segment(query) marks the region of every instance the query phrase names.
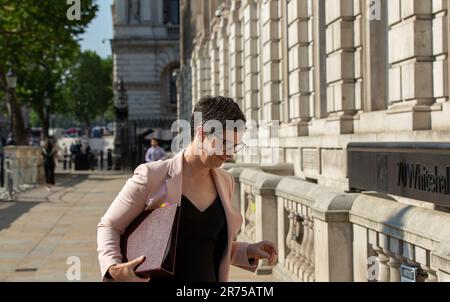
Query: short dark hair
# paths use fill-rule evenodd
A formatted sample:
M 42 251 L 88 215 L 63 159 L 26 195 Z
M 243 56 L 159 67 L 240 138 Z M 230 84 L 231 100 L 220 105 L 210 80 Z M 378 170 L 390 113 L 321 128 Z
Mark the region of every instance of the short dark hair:
M 190 123 L 191 127 L 191 139 L 193 139 L 195 135 L 195 128 L 200 125 L 195 125 L 194 114 L 197 113 L 202 113 L 202 120 L 203 124 L 211 120 L 216 120 L 222 124 L 222 129 L 226 129 L 227 125 L 226 124 L 227 121 L 235 121 L 233 122 L 242 121 L 245 125 L 246 121 L 245 116 L 239 106 L 232 98 L 221 96 L 203 96 L 195 106 L 193 112 Z

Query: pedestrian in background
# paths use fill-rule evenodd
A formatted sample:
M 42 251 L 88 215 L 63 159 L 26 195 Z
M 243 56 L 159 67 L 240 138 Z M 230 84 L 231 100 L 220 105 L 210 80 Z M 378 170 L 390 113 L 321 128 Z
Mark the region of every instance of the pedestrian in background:
M 151 147 L 147 150 L 145 158 L 146 163 L 153 162 L 160 160 L 165 160 L 166 158 L 166 153 L 164 149 L 160 147 L 157 139 L 152 137 L 151 142 Z
M 68 153 L 68 150 L 66 145 L 64 142 L 63 146 L 64 150 L 63 148 L 63 170 L 67 170 Z
M 112 153 L 112 149 L 108 149 L 107 152 L 107 170 L 112 170 L 113 162 Z
M 44 148 L 42 150 L 43 161 L 45 172 L 46 182 L 47 186 L 47 190 L 51 191 L 51 187 L 55 184 L 55 177 L 54 173 L 55 167 L 55 158 L 56 150 L 50 140 L 48 140 L 45 144 Z

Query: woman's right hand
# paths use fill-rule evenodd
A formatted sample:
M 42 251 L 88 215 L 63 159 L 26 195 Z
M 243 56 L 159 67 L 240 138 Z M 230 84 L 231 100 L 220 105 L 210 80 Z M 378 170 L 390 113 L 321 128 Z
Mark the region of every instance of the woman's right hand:
M 142 278 L 136 275 L 135 271 L 136 267 L 142 263 L 145 259 L 145 255 L 135 259 L 129 262 L 118 264 L 112 265 L 108 270 L 109 275 L 113 278 L 114 281 L 121 282 L 149 282 L 151 278 Z

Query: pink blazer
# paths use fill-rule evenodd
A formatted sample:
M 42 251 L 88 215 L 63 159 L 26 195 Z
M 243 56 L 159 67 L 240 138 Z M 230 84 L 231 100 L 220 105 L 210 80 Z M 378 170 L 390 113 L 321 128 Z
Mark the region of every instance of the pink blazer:
M 122 256 L 120 250 L 120 236 L 128 226 L 142 211 L 159 207 L 165 201 L 180 202 L 182 191 L 182 171 L 184 150 L 173 158 L 168 160 L 143 164 L 136 168 L 132 177 L 128 179 L 126 183 L 118 195 L 114 200 L 97 226 L 97 246 L 98 256 L 103 282 L 108 279 L 104 277 L 110 265 L 122 263 Z M 242 215 L 232 207 L 232 199 L 234 188 L 234 178 L 221 168 L 211 170 L 217 191 L 222 201 L 226 216 L 228 232 L 228 242 L 226 252 L 221 260 L 219 271 L 219 281 L 224 282 L 228 281 L 230 265 L 234 265 L 253 272 L 257 269 L 257 264 L 251 265 L 247 257 L 247 248 L 249 244 L 235 241 L 243 220 Z

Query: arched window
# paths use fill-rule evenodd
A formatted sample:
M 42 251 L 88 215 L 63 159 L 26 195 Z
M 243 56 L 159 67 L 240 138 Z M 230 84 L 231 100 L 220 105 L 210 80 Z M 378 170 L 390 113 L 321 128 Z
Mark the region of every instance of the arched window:
M 170 104 L 172 104 L 176 105 L 177 103 L 177 83 L 178 68 L 174 69 L 173 68 L 169 75 L 169 100 Z
M 162 114 L 169 116 L 176 116 L 177 112 L 177 103 L 178 97 L 177 82 L 179 71 L 179 62 L 172 62 L 163 68 L 160 81 L 161 101 Z
M 176 25 L 180 24 L 179 23 L 179 0 L 165 0 L 164 3 L 164 22 L 165 24 L 170 23 Z

